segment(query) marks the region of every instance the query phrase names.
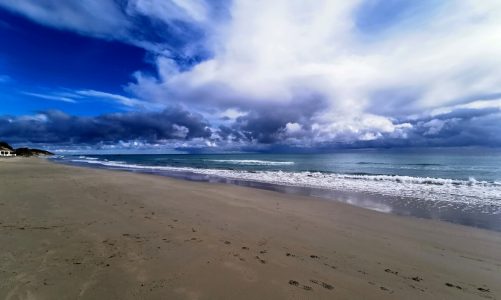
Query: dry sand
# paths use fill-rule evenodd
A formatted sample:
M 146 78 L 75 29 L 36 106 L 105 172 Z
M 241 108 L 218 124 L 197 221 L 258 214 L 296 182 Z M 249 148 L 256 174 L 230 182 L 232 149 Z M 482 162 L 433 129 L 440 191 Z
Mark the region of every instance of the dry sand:
M 57 165 L 44 159 L 0 159 L 0 299 L 466 299 L 501 299 L 501 233 L 434 221 L 384 214 L 330 201 L 229 185 L 191 182 L 155 176 Z

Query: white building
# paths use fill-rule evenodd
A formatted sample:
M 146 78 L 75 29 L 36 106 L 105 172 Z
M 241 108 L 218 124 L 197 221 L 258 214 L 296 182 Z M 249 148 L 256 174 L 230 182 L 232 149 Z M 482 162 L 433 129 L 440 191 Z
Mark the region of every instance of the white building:
M 7 148 L 0 147 L 0 157 L 9 157 L 16 156 L 15 152 Z

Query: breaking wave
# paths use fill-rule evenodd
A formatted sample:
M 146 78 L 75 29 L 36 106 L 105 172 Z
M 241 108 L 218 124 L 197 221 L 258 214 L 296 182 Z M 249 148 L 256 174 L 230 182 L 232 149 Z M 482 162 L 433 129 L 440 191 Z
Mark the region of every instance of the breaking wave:
M 89 164 L 121 169 L 135 170 L 173 172 L 188 172 L 196 174 L 219 177 L 236 180 L 249 181 L 282 185 L 315 188 L 357 192 L 398 197 L 409 197 L 414 199 L 444 201 L 459 203 L 501 206 L 501 183 L 496 181 L 491 182 L 485 181 L 478 181 L 473 178 L 466 180 L 459 180 L 440 178 L 402 176 L 392 175 L 344 174 L 313 172 L 306 171 L 298 172 L 270 171 L 251 171 L 220 169 L 208 169 L 185 167 L 159 166 L 152 166 L 133 164 L 127 164 L 123 162 L 86 159 L 73 159 L 72 162 Z M 262 162 L 271 163 L 287 163 L 285 162 L 277 162 L 246 160 L 229 160 L 250 163 Z
M 296 163 L 289 161 L 275 161 L 255 160 L 216 160 L 212 159 L 207 161 L 230 164 L 245 165 L 260 165 L 264 166 L 287 165 L 293 165 Z

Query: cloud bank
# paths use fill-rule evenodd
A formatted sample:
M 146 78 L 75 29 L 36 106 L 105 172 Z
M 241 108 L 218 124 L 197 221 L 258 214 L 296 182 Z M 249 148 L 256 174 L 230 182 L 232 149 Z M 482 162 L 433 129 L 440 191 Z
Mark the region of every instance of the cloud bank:
M 193 114 L 178 108 L 172 108 L 157 112 L 139 112 L 108 114 L 95 117 L 77 117 L 68 115 L 60 111 L 53 111 L 41 112 L 33 116 L 9 117 L 0 117 L 0 135 L 15 143 L 29 142 L 34 143 L 57 144 L 82 144 L 115 143 L 123 141 L 140 140 L 149 143 L 155 143 L 160 141 L 176 139 L 187 140 L 198 138 L 209 138 L 211 133 L 206 122 L 201 115 Z
M 181 107 L 181 111 L 189 111 L 203 126 L 204 130 L 177 123 L 171 114 L 158 113 L 157 127 L 149 128 L 139 117 L 153 112 L 138 112 L 115 119 L 110 115 L 96 116 L 91 123 L 98 122 L 103 134 L 75 131 L 86 138 L 73 134 L 70 141 L 86 143 L 134 139 L 149 140 L 202 138 L 209 144 L 227 148 L 242 147 L 272 147 L 279 145 L 322 149 L 332 147 L 445 146 L 487 145 L 500 146 L 501 53 L 501 4 L 497 1 L 388 1 L 378 0 L 340 1 L 322 0 L 318 1 L 254 0 L 217 1 L 135 0 L 117 2 L 88 0 L 73 4 L 47 0 L 15 2 L 0 0 L 1 6 L 46 25 L 100 38 L 121 40 L 147 49 L 153 57 L 158 74 L 152 75 L 138 71 L 125 89 L 136 100 L 166 107 Z M 47 135 L 61 136 L 47 142 L 68 141 L 68 135 L 47 126 Z M 136 121 L 142 124 L 129 135 L 113 131 L 115 127 L 131 126 Z M 173 124 L 188 128 L 186 136 L 176 136 Z M 27 125 L 20 117 L 7 124 L 4 118 L 4 124 Z M 66 115 L 65 120 L 78 123 L 83 121 Z M 50 121 L 50 113 L 42 113 Z

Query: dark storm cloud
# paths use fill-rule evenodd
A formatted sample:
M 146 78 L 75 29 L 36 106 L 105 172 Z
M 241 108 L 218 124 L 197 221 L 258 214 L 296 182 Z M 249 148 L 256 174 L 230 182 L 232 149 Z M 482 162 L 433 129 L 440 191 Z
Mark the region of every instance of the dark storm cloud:
M 311 96 L 295 100 L 290 103 L 263 105 L 255 108 L 245 115 L 237 118 L 231 127 L 220 127 L 220 135 L 224 137 L 229 137 L 238 140 L 242 140 L 253 141 L 264 144 L 281 143 L 284 138 L 284 131 L 288 123 L 295 123 L 300 124 L 306 132 L 311 129 L 311 119 L 317 113 L 325 109 L 326 103 L 325 99 L 321 96 L 317 95 L 309 95 Z
M 458 109 L 432 116 L 425 116 L 418 119 L 395 121 L 395 125 L 407 124 L 399 134 L 392 132 L 383 133 L 376 139 L 345 142 L 335 139 L 319 141 L 315 131 L 310 125 L 317 112 L 322 110 L 322 101 L 318 101 L 316 106 L 292 105 L 275 105 L 253 111 L 226 125 L 221 125 L 215 129 L 201 115 L 189 112 L 178 107 L 158 112 L 140 112 L 109 114 L 92 117 L 72 116 L 59 111 L 47 111 L 32 116 L 0 117 L 0 139 L 15 144 L 32 143 L 68 145 L 79 145 L 116 144 L 122 141 L 140 141 L 147 144 L 160 144 L 172 141 L 182 141 L 182 150 L 192 152 L 227 151 L 294 152 L 319 152 L 342 148 L 387 147 L 438 147 L 461 146 L 482 146 L 497 147 L 501 146 L 501 113 L 499 109 Z M 292 137 L 285 131 L 290 122 L 302 127 Z M 214 143 L 218 144 L 216 148 L 207 146 Z
M 426 122 L 418 122 L 414 134 L 418 143 L 425 146 L 466 146 L 470 145 L 483 146 L 501 146 L 501 114 L 499 109 L 487 109 L 483 110 L 463 110 L 444 115 Z
M 108 143 L 115 143 L 121 141 L 139 140 L 152 143 L 157 141 L 174 139 L 185 140 L 196 138 L 208 138 L 211 134 L 208 125 L 201 115 L 188 112 L 179 108 L 172 108 L 159 112 L 140 112 L 109 114 L 93 117 L 85 117 L 71 116 L 59 111 L 51 111 L 43 112 L 35 116 L 25 117 L 0 117 L 0 139 L 15 143 L 27 142 L 32 143 L 85 144 Z
M 255 141 L 259 143 L 242 147 L 247 151 L 284 152 L 327 151 L 342 148 L 401 147 L 447 147 L 478 146 L 497 147 L 501 146 L 501 111 L 497 108 L 475 109 L 457 109 L 444 113 L 432 116 L 424 116 L 418 119 L 396 121 L 394 125 L 407 124 L 402 131 L 397 134 L 395 132 L 383 133 L 377 138 L 372 140 L 360 140 L 345 142 L 340 138 L 320 142 L 316 142 L 315 134 L 311 127 L 305 126 L 305 124 L 311 124 L 311 118 L 315 112 L 315 108 L 308 111 L 300 110 L 301 106 L 290 106 L 254 112 L 243 117 L 238 118 L 232 127 L 224 126 L 219 127 L 219 136 L 236 141 Z M 291 122 L 300 124 L 304 127 L 296 136 L 296 143 L 291 143 L 284 134 L 285 125 Z
M 484 109 L 458 109 L 431 117 L 424 117 L 417 120 L 408 121 L 412 126 L 406 133 L 406 138 L 395 138 L 390 135 L 385 135 L 379 139 L 371 141 L 359 141 L 348 146 L 352 147 L 450 147 L 473 146 L 501 147 L 501 110 L 498 108 L 486 108 Z

